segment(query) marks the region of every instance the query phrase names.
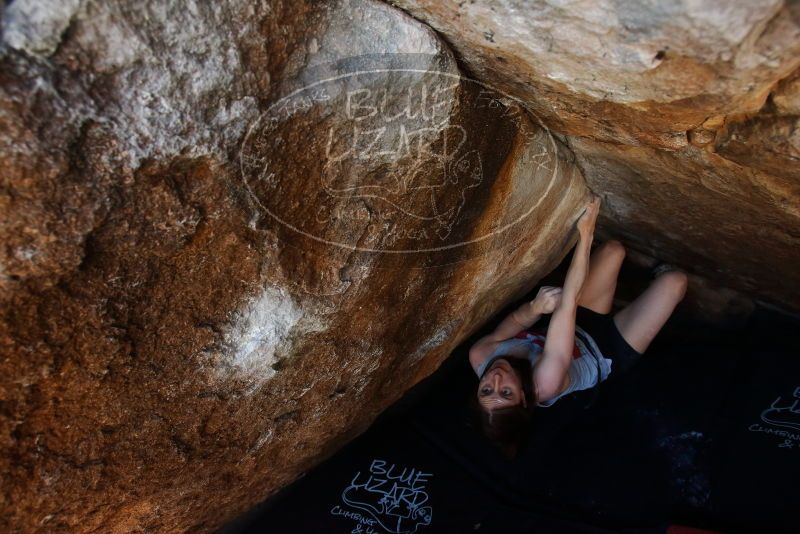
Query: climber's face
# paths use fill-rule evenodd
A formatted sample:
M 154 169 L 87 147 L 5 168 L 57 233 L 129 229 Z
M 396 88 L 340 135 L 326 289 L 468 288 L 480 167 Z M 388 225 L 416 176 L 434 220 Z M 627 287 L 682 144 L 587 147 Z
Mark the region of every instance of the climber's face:
M 493 363 L 485 373 L 479 383 L 477 395 L 479 403 L 484 409 L 491 411 L 500 408 L 507 408 L 522 403 L 523 406 L 527 406 L 523 391 L 522 385 L 519 378 L 510 365 L 505 359 L 501 358 Z

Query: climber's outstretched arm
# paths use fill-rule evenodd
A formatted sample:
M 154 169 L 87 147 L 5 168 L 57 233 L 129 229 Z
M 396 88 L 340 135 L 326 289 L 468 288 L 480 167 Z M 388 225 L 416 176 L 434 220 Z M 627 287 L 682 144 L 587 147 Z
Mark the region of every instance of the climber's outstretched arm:
M 599 208 L 600 198 L 595 196 L 578 222 L 578 229 L 580 234 L 565 281 L 560 302 L 554 312 L 549 325 L 542 357 L 534 369 L 534 379 L 540 399 L 546 399 L 556 395 L 566 387 L 566 375 L 571 362 L 575 339 L 575 320 L 580 292 L 587 276 L 595 223 Z

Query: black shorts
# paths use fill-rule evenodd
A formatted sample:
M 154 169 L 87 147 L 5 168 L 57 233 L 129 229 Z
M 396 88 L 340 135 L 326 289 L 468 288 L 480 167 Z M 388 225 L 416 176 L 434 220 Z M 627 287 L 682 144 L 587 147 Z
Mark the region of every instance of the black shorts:
M 613 320 L 613 314 L 602 314 L 578 305 L 576 316 L 576 323 L 588 333 L 599 347 L 604 356 L 613 362 L 611 376 L 623 374 L 631 368 L 642 355 L 631 346 L 623 337 Z
M 576 316 L 576 324 L 586 331 L 593 339 L 605 357 L 613 361 L 610 378 L 624 374 L 641 358 L 642 354 L 635 350 L 623 337 L 613 320 L 613 314 L 602 314 L 578 305 Z M 546 328 L 552 315 L 548 315 L 542 318 L 541 325 L 537 323 L 534 328 Z

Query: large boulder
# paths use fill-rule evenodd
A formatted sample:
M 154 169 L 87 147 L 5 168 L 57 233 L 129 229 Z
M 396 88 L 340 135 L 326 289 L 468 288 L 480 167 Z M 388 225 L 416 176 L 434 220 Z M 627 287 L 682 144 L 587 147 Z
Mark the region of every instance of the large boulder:
M 522 100 L 553 131 L 565 135 L 590 186 L 605 198 L 598 225 L 602 235 L 622 240 L 630 248 L 677 265 L 689 272 L 788 311 L 800 312 L 800 138 L 798 124 L 800 113 L 800 3 L 793 1 L 642 2 L 610 0 L 516 2 L 511 0 L 447 2 L 435 0 L 390 0 L 395 5 L 439 31 L 471 74 Z
M 405 390 L 435 369 L 453 348 L 499 308 L 528 290 L 563 258 L 576 237 L 572 228 L 589 194 L 571 152 L 510 96 L 461 78 L 448 48 L 432 30 L 391 6 L 366 0 L 270 2 L 56 1 L 17 0 L 4 8 L 0 54 L 0 237 L 0 433 L 3 531 L 209 531 L 283 487 L 364 428 Z

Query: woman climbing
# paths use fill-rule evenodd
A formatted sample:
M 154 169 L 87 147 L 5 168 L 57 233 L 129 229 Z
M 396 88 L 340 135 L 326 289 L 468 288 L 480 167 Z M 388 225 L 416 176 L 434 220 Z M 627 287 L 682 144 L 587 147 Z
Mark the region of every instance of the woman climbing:
M 543 286 L 533 301 L 527 302 L 507 316 L 491 333 L 478 340 L 469 350 L 469 362 L 479 378 L 476 403 L 483 432 L 510 457 L 516 454 L 527 433 L 527 425 L 534 407 L 548 407 L 565 395 L 597 385 L 611 375 L 617 376 L 625 372 L 645 351 L 685 294 L 688 279 L 683 272 L 672 270 L 660 274 L 642 294 L 626 307 L 612 316 L 611 311 L 618 273 L 625 255 L 625 248 L 617 241 L 608 241 L 590 255 L 596 219 L 599 212 L 600 198 L 594 195 L 577 224 L 580 237 L 562 288 Z M 553 313 L 546 330 L 531 328 L 543 314 Z

